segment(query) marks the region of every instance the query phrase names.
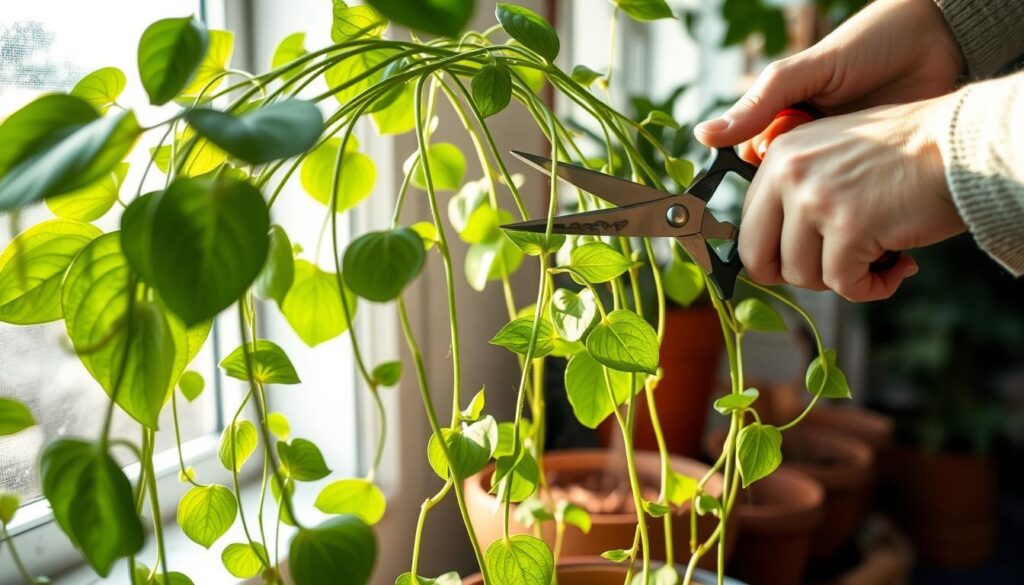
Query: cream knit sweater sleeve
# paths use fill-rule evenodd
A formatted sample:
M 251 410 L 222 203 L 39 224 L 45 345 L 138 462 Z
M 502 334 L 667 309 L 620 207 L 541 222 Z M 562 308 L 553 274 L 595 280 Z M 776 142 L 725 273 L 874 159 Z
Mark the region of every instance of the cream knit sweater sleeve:
M 965 222 L 981 247 L 1017 277 L 1024 274 L 1024 72 L 1001 78 L 973 83 L 960 90 L 947 133 L 941 144 L 948 182 L 954 200 Z M 936 0 L 963 50 L 970 76 L 976 78 L 988 76 L 1024 52 L 1024 0 Z

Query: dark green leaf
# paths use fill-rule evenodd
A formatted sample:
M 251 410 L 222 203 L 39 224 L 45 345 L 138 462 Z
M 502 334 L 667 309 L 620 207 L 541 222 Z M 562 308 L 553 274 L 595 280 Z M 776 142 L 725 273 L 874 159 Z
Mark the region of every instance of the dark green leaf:
M 742 300 L 735 308 L 736 319 L 744 329 L 765 332 L 779 332 L 788 330 L 786 324 L 776 310 L 766 302 L 755 297 Z
M 483 117 L 488 117 L 505 109 L 510 104 L 512 93 L 512 84 L 511 73 L 506 65 L 495 63 L 484 66 L 473 78 L 471 86 L 473 99 Z
M 12 435 L 32 426 L 36 424 L 32 414 L 26 406 L 17 400 L 10 398 L 0 397 L 0 436 Z
M 5 493 L 0 493 L 0 524 L 9 525 L 13 519 L 21 503 L 20 495 L 14 493 L 7 492 Z
M 249 373 L 246 362 L 246 350 L 252 363 L 252 376 L 255 381 L 262 384 L 299 384 L 300 380 L 292 363 L 284 351 L 276 344 L 268 340 L 260 339 L 253 342 L 254 348 L 251 344 L 247 347 L 239 346 L 222 361 L 220 365 L 228 376 L 245 381 L 249 381 Z
M 735 410 L 742 410 L 752 405 L 759 395 L 758 389 L 753 388 L 749 388 L 737 394 L 730 393 L 718 399 L 714 403 L 715 410 L 722 414 L 727 414 Z
M 43 493 L 51 507 L 56 521 L 96 572 L 106 577 L 117 559 L 133 555 L 142 548 L 144 537 L 142 525 L 135 508 L 131 485 L 119 466 L 109 454 L 90 443 L 72 439 L 60 438 L 46 446 L 41 456 L 40 469 Z
M 0 176 L 4 175 L 13 167 L 31 156 L 56 144 L 79 128 L 100 118 L 97 111 L 88 103 L 82 99 L 64 94 L 44 94 L 8 116 L 0 125 L 0 135 L 3 139 L 0 143 Z
M 231 543 L 222 551 L 221 558 L 223 564 L 230 574 L 241 579 L 249 579 L 259 574 L 263 568 L 262 559 L 270 559 L 263 545 L 258 543 Z
M 782 460 L 781 446 L 782 442 L 782 435 L 775 426 L 752 423 L 740 431 L 737 444 L 737 456 L 738 468 L 744 488 L 756 481 L 771 474 L 780 464 Z
M 489 546 L 485 553 L 485 561 L 495 585 L 550 585 L 554 571 L 553 555 L 544 541 L 528 535 L 516 535 L 508 538 L 498 539 Z
M 63 316 L 61 305 L 61 285 L 68 268 L 79 252 L 102 232 L 93 225 L 66 219 L 53 219 L 36 224 L 14 238 L 0 256 L 0 321 L 22 325 L 43 323 L 59 319 Z
M 189 110 L 184 119 L 200 134 L 230 154 L 251 164 L 257 165 L 301 154 L 314 145 L 323 129 L 323 119 L 319 109 L 312 102 L 296 99 L 288 99 L 273 103 L 237 117 L 224 112 L 205 108 Z
M 386 507 L 386 501 L 384 495 L 378 487 L 371 482 L 360 478 L 353 478 L 336 481 L 324 487 L 316 498 L 315 505 L 317 509 L 326 514 L 350 514 L 359 518 L 368 525 L 377 524 L 383 517 Z
M 375 7 L 391 21 L 404 26 L 438 36 L 457 37 L 467 25 L 473 13 L 474 0 L 368 0 L 369 4 Z
M 510 36 L 541 56 L 549 62 L 553 62 L 559 53 L 560 45 L 557 33 L 545 19 L 535 12 L 524 7 L 508 4 L 498 3 L 496 9 L 496 16 L 501 25 Z
M 436 435 L 432 435 L 428 444 L 428 461 L 435 472 L 442 479 L 447 479 L 449 475 L 449 466 L 454 467 L 457 478 L 462 480 L 485 468 L 498 444 L 498 429 L 493 417 L 485 416 L 477 422 L 462 426 L 457 432 L 450 429 L 441 429 L 445 438 L 450 461 L 445 458 L 445 454 Z
M 275 300 L 279 305 L 283 303 L 284 299 L 294 280 L 295 265 L 292 244 L 283 228 L 277 225 L 271 225 L 269 233 L 269 248 L 266 261 L 255 281 L 253 287 L 256 294 L 262 298 Z
M 123 72 L 115 67 L 104 67 L 88 74 L 79 80 L 69 93 L 88 102 L 91 106 L 102 113 L 106 112 L 116 101 L 123 91 L 126 85 L 126 78 Z
M 613 405 L 608 389 L 608 384 L 601 365 L 587 352 L 576 353 L 570 360 L 565 370 L 565 385 L 568 399 L 576 417 L 584 426 L 595 428 L 611 414 L 616 406 L 625 403 L 630 398 L 630 386 L 634 388 L 634 393 L 642 387 L 641 377 L 616 370 L 609 370 L 609 376 L 615 401 Z
M 597 301 L 594 296 L 593 291 L 586 289 L 576 293 L 566 289 L 556 289 L 552 296 L 550 306 L 551 320 L 559 336 L 563 339 L 571 342 L 581 340 L 593 324 L 598 312 L 597 307 Z
M 277 450 L 282 466 L 289 477 L 298 481 L 315 481 L 327 476 L 330 472 L 318 447 L 309 440 L 297 438 L 292 440 L 290 444 L 282 441 L 277 443 Z
M 587 339 L 586 345 L 589 352 L 596 361 L 610 368 L 627 372 L 643 372 L 653 375 L 657 372 L 659 356 L 659 342 L 656 333 L 649 323 L 630 310 L 620 309 L 612 312 L 593 329 Z
M 161 105 L 170 101 L 181 92 L 192 78 L 207 52 L 208 34 L 206 27 L 195 17 L 161 19 L 148 27 L 144 32 L 139 43 L 138 56 L 138 64 L 141 81 L 153 105 Z
M 573 249 L 570 255 L 572 268 L 589 283 L 595 284 L 609 281 L 624 273 L 631 265 L 630 260 L 606 243 L 600 242 L 592 242 Z
M 87 186 L 102 178 L 114 170 L 131 149 L 141 132 L 134 114 L 129 111 L 121 111 L 106 117 L 97 119 L 74 128 L 65 128 L 71 132 L 63 134 L 62 138 L 18 160 L 0 179 L 0 211 L 26 206 L 47 197 L 68 193 Z M 0 136 L 4 129 L 0 126 Z
M 507 324 L 490 340 L 490 344 L 502 346 L 516 353 L 527 355 L 533 334 L 534 320 L 532 316 L 516 318 Z M 548 355 L 554 348 L 553 342 L 555 334 L 552 326 L 547 320 L 542 318 L 539 323 L 536 341 L 533 353 L 531 354 L 532 358 L 539 358 Z
M 349 324 L 346 318 L 336 274 L 323 271 L 316 266 L 304 260 L 297 260 L 295 264 L 295 275 L 294 282 L 282 304 L 281 309 L 288 322 L 303 341 L 311 347 L 338 336 L 348 328 Z M 349 315 L 354 318 L 356 311 L 357 296 L 346 288 L 345 295 Z
M 231 490 L 221 485 L 213 484 L 207 486 L 191 488 L 180 500 L 177 511 L 177 521 L 182 530 L 189 539 L 208 549 L 217 540 L 224 535 L 234 522 L 238 509 L 237 502 Z
M 189 325 L 211 318 L 238 299 L 252 283 L 263 267 L 269 247 L 269 218 L 267 208 L 259 192 L 246 181 L 221 177 L 217 179 L 192 178 L 175 181 L 153 204 L 150 253 L 153 284 L 166 304 Z
M 130 203 L 121 215 L 121 231 L 120 235 L 122 251 L 134 273 L 147 283 L 152 283 L 154 279 L 151 260 L 152 224 L 152 212 L 155 204 L 159 198 L 160 192 L 153 192 L 142 195 Z
M 377 546 L 373 531 L 355 516 L 336 516 L 311 529 L 302 528 L 292 540 L 289 550 L 289 569 L 296 585 L 363 585 L 369 581 L 377 556 Z
M 364 298 L 379 302 L 385 302 L 396 298 L 409 283 L 414 280 L 421 270 L 425 259 L 425 252 L 421 237 L 408 227 L 394 230 L 368 233 L 359 237 L 346 248 L 343 259 L 343 272 L 347 284 L 352 291 Z
M 254 453 L 258 443 L 258 433 L 254 424 L 247 420 L 240 420 L 224 428 L 222 434 L 218 452 L 218 456 L 223 466 L 229 470 L 239 471 L 250 456 Z
M 396 385 L 401 378 L 402 370 L 402 361 L 390 361 L 379 364 L 374 368 L 371 374 L 372 379 L 378 384 L 386 387 Z
M 613 0 L 615 5 L 636 20 L 643 21 L 647 21 L 675 17 L 665 0 Z
M 851 398 L 851 392 L 845 374 L 836 363 L 836 352 L 831 349 L 825 349 L 825 354 L 812 361 L 807 370 L 805 381 L 808 390 L 813 394 L 821 393 L 824 398 Z
M 704 493 L 699 495 L 695 501 L 695 509 L 698 514 L 702 516 L 709 513 L 715 516 L 720 516 L 722 508 L 721 502 L 716 497 L 709 494 Z

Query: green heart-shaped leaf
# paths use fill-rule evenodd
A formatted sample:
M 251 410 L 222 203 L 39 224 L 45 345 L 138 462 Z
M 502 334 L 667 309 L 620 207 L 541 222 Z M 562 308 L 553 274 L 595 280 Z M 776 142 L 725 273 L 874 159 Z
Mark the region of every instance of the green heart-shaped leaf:
M 465 157 L 458 147 L 450 143 L 439 142 L 430 144 L 428 148 L 427 160 L 430 170 L 433 188 L 437 190 L 457 190 L 461 185 L 466 172 L 467 165 Z M 412 185 L 422 190 L 426 190 L 426 181 L 422 165 L 417 156 L 413 155 L 405 164 L 406 173 L 412 168 L 410 181 Z M 415 161 L 415 168 L 411 167 Z
M 573 67 L 571 74 L 572 80 L 585 87 L 591 86 L 597 79 L 601 78 L 604 74 L 595 71 L 584 65 L 580 64 Z
M 617 7 L 625 12 L 634 19 L 640 21 L 647 21 L 675 17 L 665 0 L 612 0 Z
M 786 323 L 773 307 L 761 299 L 755 297 L 745 299 L 738 304 L 735 309 L 736 319 L 744 329 L 765 332 L 778 332 L 787 330 Z
M 821 393 L 822 396 L 829 398 L 851 398 L 852 395 L 845 374 L 836 363 L 836 352 L 831 349 L 825 349 L 824 355 L 817 358 L 808 366 L 805 378 L 806 388 L 813 394 Z
M 323 129 L 323 119 L 319 109 L 312 102 L 296 99 L 286 99 L 238 116 L 215 110 L 203 108 L 190 110 L 185 117 L 186 121 L 200 134 L 230 154 L 251 164 L 257 165 L 301 154 L 311 148 L 315 144 Z
M 612 369 L 628 372 L 643 372 L 653 375 L 657 372 L 659 356 L 659 341 L 653 327 L 635 313 L 624 309 L 619 309 L 612 312 L 591 331 L 586 343 L 587 349 L 596 361 Z
M 401 378 L 402 370 L 402 361 L 392 361 L 384 362 L 375 366 L 371 373 L 372 379 L 379 385 L 387 387 L 396 385 Z
M 294 281 L 281 306 L 282 312 L 293 329 L 305 343 L 311 347 L 338 336 L 346 330 L 349 326 L 341 300 L 337 274 L 325 272 L 314 265 L 304 260 L 296 260 L 295 265 L 295 274 Z M 346 288 L 345 295 L 349 316 L 354 318 L 357 306 L 357 296 Z
M 535 494 L 539 486 L 540 471 L 536 460 L 527 450 L 520 448 L 520 457 L 506 456 L 500 457 L 496 462 L 495 471 L 491 479 L 491 493 L 496 494 L 499 501 L 504 501 L 505 491 L 509 492 L 508 498 L 510 502 L 515 503 L 521 502 Z
M 492 543 L 485 552 L 485 561 L 492 579 L 496 585 L 550 585 L 554 571 L 553 555 L 544 541 L 528 535 L 516 535 L 508 538 L 501 538 Z
M 229 573 L 236 577 L 243 579 L 248 579 L 260 574 L 263 568 L 263 560 L 269 559 L 263 544 L 257 543 L 233 543 L 226 546 L 221 555 L 222 563 Z
M 185 96 L 196 96 L 205 90 L 208 95 L 219 86 L 224 78 L 224 74 L 228 69 L 234 46 L 234 32 L 222 30 L 208 30 L 208 45 L 205 53 L 189 83 L 180 93 Z M 185 98 L 189 105 L 195 100 Z
M 246 362 L 247 351 L 252 364 L 252 376 L 255 381 L 262 384 L 299 384 L 300 380 L 290 359 L 281 347 L 268 340 L 256 340 L 247 347 L 239 346 L 222 361 L 220 365 L 228 376 L 245 381 L 249 381 L 249 373 Z
M 118 99 L 126 86 L 126 78 L 123 72 L 115 67 L 104 67 L 88 74 L 81 78 L 71 90 L 69 94 L 84 100 L 101 113 L 105 113 Z
M 494 63 L 482 67 L 473 78 L 471 86 L 472 97 L 482 116 L 486 118 L 503 110 L 509 105 L 512 95 L 512 84 L 511 73 L 507 66 L 500 63 Z
M 333 20 L 331 30 L 332 42 L 341 43 L 358 38 L 369 38 L 380 37 L 387 29 L 388 23 L 384 16 L 371 6 L 367 5 L 348 6 L 343 0 L 333 0 Z
M 337 192 L 336 210 L 339 214 L 353 207 L 368 196 L 372 190 L 376 180 L 376 168 L 372 160 L 364 154 L 355 151 L 355 146 L 351 140 L 342 157 L 339 173 L 337 191 L 332 191 L 338 152 L 341 147 L 341 139 L 332 138 L 312 151 L 302 163 L 300 171 L 300 181 L 305 191 L 315 199 L 326 206 L 330 206 L 332 193 Z
M 516 353 L 527 355 L 529 351 L 534 327 L 534 318 L 530 316 L 518 318 L 508 323 L 491 339 L 489 343 L 504 347 Z M 546 319 L 542 318 L 538 324 L 536 341 L 531 358 L 539 358 L 548 355 L 554 348 L 554 329 Z
M 296 585 L 363 585 L 369 581 L 377 556 L 377 546 L 373 531 L 355 516 L 345 515 L 331 518 L 312 529 L 301 528 L 292 540 L 289 550 L 289 570 Z
M 609 396 L 608 385 L 601 365 L 588 352 L 582 352 L 575 355 L 570 359 L 565 372 L 565 385 L 568 399 L 576 417 L 585 427 L 595 428 L 611 414 L 616 406 L 625 403 L 630 398 L 630 386 L 634 388 L 634 393 L 642 387 L 643 382 L 641 377 L 612 369 L 608 372 L 616 402 L 613 404 Z
M 607 282 L 619 276 L 629 269 L 632 263 L 626 257 L 606 243 L 600 242 L 592 242 L 573 249 L 570 255 L 571 267 L 588 282 L 593 284 Z
M 418 234 L 409 228 L 401 228 L 394 230 L 367 233 L 354 240 L 345 250 L 343 260 L 343 272 L 346 278 L 346 283 L 352 291 L 362 297 L 373 301 L 384 302 L 397 298 L 404 288 L 416 278 L 422 269 L 425 258 L 425 252 L 422 240 Z
M 247 420 L 240 420 L 226 427 L 222 433 L 218 454 L 219 459 L 226 469 L 238 471 L 255 451 L 258 444 L 258 433 L 254 424 Z
M 118 464 L 109 454 L 90 443 L 74 439 L 60 438 L 45 446 L 39 462 L 43 493 L 52 509 L 56 521 L 96 572 L 105 577 L 109 574 L 113 564 L 117 559 L 133 555 L 142 549 L 144 535 L 141 522 L 135 508 L 131 485 Z
M 560 49 L 560 44 L 558 36 L 554 29 L 545 19 L 535 12 L 524 7 L 508 4 L 498 3 L 496 9 L 496 17 L 506 32 L 513 38 L 524 46 L 538 54 L 550 63 L 555 61 Z
M 548 238 L 542 233 L 520 231 L 514 230 L 506 230 L 502 233 L 509 239 L 524 253 L 531 256 L 538 256 L 544 254 L 549 254 L 557 252 L 565 243 L 566 237 L 561 234 L 553 234 Z
M 457 432 L 450 429 L 441 429 L 446 439 L 448 454 L 451 458 L 450 465 L 454 467 L 457 478 L 462 480 L 478 472 L 487 465 L 498 443 L 498 429 L 493 417 L 486 416 L 474 423 L 462 426 Z M 436 435 L 432 435 L 428 444 L 428 461 L 435 472 L 442 479 L 447 479 L 449 475 L 449 463 Z
M 508 238 L 498 238 L 492 241 L 470 244 L 465 260 L 465 272 L 468 283 L 474 290 L 482 291 L 486 288 L 487 282 L 510 276 L 520 267 L 524 258 L 523 254 Z
M 740 431 L 737 444 L 737 458 L 738 466 L 744 489 L 756 481 L 771 474 L 780 464 L 782 460 L 781 446 L 782 442 L 782 435 L 776 427 L 757 423 L 751 423 Z
M 205 381 L 200 373 L 193 371 L 187 371 L 183 373 L 178 381 L 178 386 L 182 393 L 189 402 L 193 401 L 203 392 L 205 385 Z
M 113 206 L 116 201 L 129 169 L 129 163 L 123 162 L 117 164 L 112 172 L 108 173 L 95 182 L 85 187 L 65 194 L 47 197 L 45 202 L 50 211 L 59 217 L 87 222 L 94 221 L 106 214 Z
M 277 451 L 280 458 L 282 467 L 289 477 L 298 481 L 315 481 L 327 476 L 330 472 L 318 447 L 312 442 L 305 439 L 297 438 L 288 443 L 281 441 L 276 444 Z
M 102 232 L 93 225 L 72 220 L 54 219 L 36 224 L 14 238 L 0 255 L 0 321 L 23 325 L 43 323 L 59 319 L 63 316 L 61 306 L 61 285 L 68 268 L 79 252 Z
M 315 505 L 318 510 L 327 514 L 350 514 L 356 516 L 369 525 L 377 524 L 384 515 L 386 508 L 386 501 L 384 495 L 378 487 L 371 482 L 364 479 L 353 478 L 336 481 L 324 487 L 316 498 Z
M 663 272 L 663 285 L 666 296 L 673 301 L 683 307 L 687 307 L 695 301 L 705 290 L 705 277 L 701 268 L 692 262 L 682 262 L 674 258 Z
M 211 484 L 211 485 L 191 488 L 180 500 L 177 511 L 177 521 L 185 535 L 193 541 L 208 549 L 217 540 L 224 535 L 234 522 L 238 509 L 237 502 L 231 490 L 221 485 Z
M 15 434 L 36 424 L 34 418 L 28 408 L 20 402 L 12 398 L 8 398 L 0 397 L 0 436 L 6 436 Z
M 195 17 L 160 19 L 148 27 L 142 35 L 138 50 L 138 66 L 142 84 L 148 95 L 152 104 L 157 105 L 165 104 L 181 93 L 196 71 L 207 52 L 209 37 L 206 27 Z
M 246 181 L 222 177 L 217 179 L 193 178 L 177 180 L 152 203 L 152 233 L 149 253 L 153 284 L 168 307 L 190 325 L 213 317 L 240 297 L 253 282 L 265 263 L 269 245 L 269 218 L 267 208 L 259 192 Z
M 667 501 L 672 505 L 679 506 L 693 498 L 698 493 L 698 480 L 694 478 L 684 475 L 673 470 L 669 470 L 669 474 L 667 478 L 666 497 Z
M 734 394 L 732 393 L 728 394 L 716 400 L 713 405 L 716 411 L 722 414 L 726 414 L 736 410 L 742 410 L 749 407 L 759 396 L 759 391 L 754 388 L 749 388 L 739 393 Z

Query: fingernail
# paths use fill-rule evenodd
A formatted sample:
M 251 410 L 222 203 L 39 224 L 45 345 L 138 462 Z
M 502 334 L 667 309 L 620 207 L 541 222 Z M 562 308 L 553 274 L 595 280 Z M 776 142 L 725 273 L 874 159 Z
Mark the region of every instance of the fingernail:
M 726 118 L 720 117 L 715 119 L 703 122 L 696 126 L 696 130 L 703 132 L 708 132 L 712 133 L 724 131 L 730 126 L 731 122 Z

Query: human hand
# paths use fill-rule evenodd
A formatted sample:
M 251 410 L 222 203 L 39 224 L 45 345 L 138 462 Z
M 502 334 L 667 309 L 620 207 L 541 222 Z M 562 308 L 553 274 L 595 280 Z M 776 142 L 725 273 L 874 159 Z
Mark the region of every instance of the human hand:
M 739 156 L 754 163 L 765 150 L 764 131 L 778 112 L 793 103 L 809 101 L 828 114 L 846 113 L 880 105 L 911 102 L 947 94 L 954 89 L 958 78 L 965 68 L 964 58 L 954 36 L 933 0 L 879 0 L 857 14 L 813 47 L 791 57 L 772 63 L 738 102 L 719 118 L 702 123 L 695 128 L 696 137 L 707 146 L 720 147 L 738 145 Z
M 917 272 L 917 265 L 905 254 L 893 268 L 876 275 L 869 268 L 886 250 L 904 250 L 932 244 L 962 232 L 967 229 L 949 195 L 938 139 L 948 124 L 957 95 L 950 95 L 905 105 L 884 106 L 810 122 L 775 138 L 749 188 L 745 201 L 738 253 L 751 277 L 764 284 L 788 283 L 813 290 L 830 289 L 852 301 L 871 301 L 891 297 L 902 281 Z

